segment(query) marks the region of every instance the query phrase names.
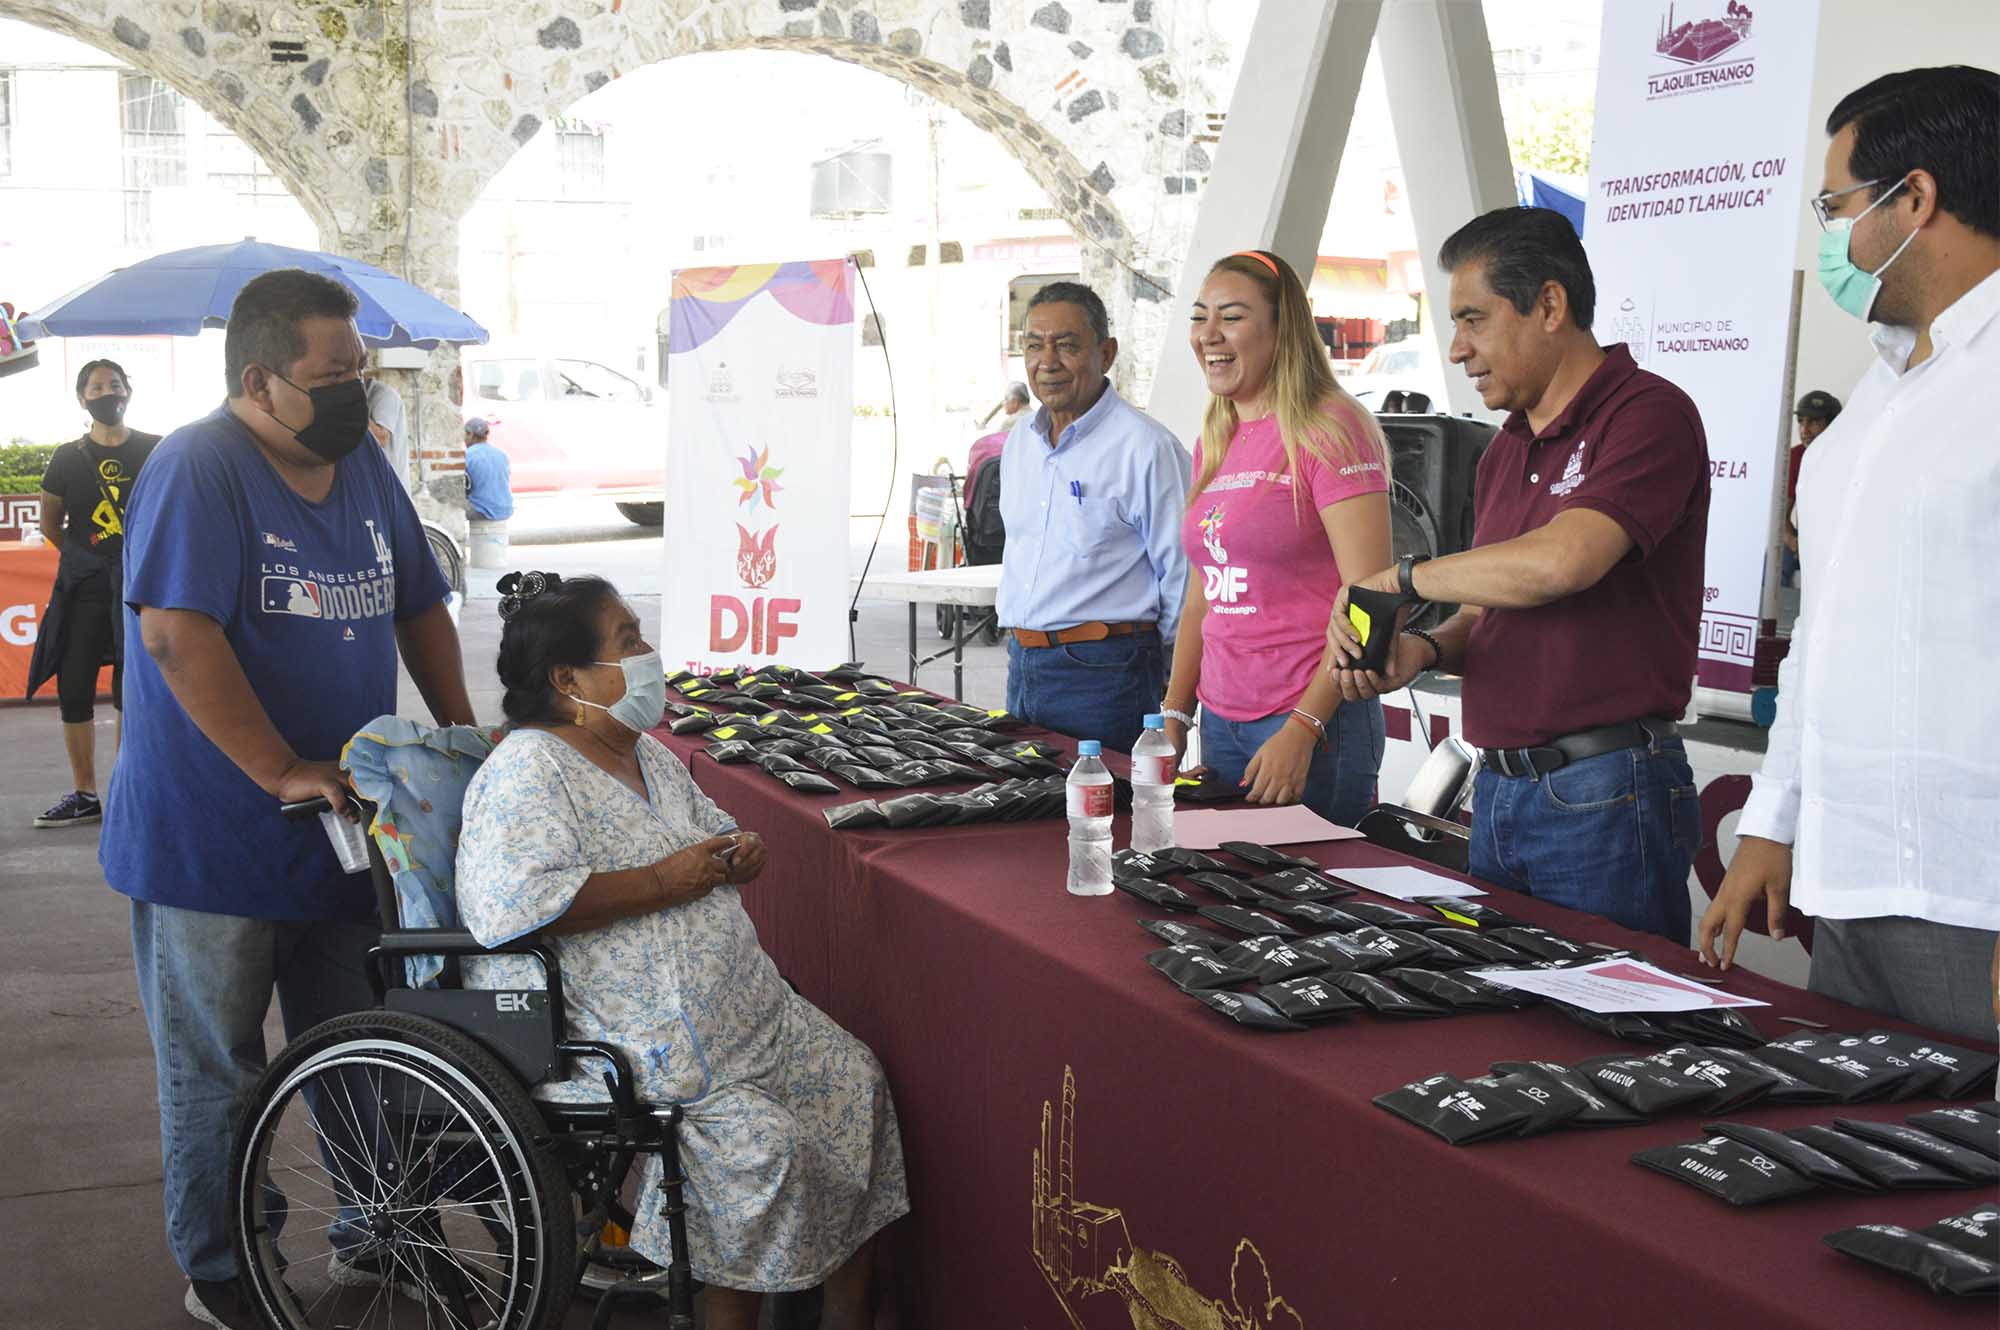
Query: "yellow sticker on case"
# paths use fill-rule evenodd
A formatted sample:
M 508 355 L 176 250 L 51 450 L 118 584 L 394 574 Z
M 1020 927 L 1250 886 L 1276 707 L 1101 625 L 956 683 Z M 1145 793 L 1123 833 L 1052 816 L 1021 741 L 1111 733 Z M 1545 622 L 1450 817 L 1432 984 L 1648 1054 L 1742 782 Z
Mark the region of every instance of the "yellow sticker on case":
M 1369 640 L 1372 620 L 1368 612 L 1357 605 L 1350 603 L 1347 611 L 1349 620 L 1359 634 L 1359 642 L 1365 646 Z

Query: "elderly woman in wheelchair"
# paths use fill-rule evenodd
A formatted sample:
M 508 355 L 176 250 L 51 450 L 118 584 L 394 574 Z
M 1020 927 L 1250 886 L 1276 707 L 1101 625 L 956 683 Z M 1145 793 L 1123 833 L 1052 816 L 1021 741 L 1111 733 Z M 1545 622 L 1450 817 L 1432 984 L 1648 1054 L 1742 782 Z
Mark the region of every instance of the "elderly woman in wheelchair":
M 629 1251 L 674 1273 L 676 1326 L 686 1318 L 685 1272 L 703 1283 L 708 1330 L 751 1330 L 764 1294 L 822 1287 L 822 1327 L 866 1325 L 874 1235 L 909 1209 L 897 1122 L 882 1070 L 869 1050 L 792 990 L 760 947 L 738 892 L 765 869 L 765 847 L 710 801 L 668 747 L 645 734 L 664 714 L 664 675 L 629 606 L 601 579 L 528 574 L 505 579 L 500 666 L 507 731 L 425 730 L 387 717 L 356 738 L 343 761 L 379 810 L 372 827 L 386 928 L 379 953 L 387 1010 L 343 1016 L 301 1036 L 272 1065 L 242 1114 L 234 1163 L 238 1251 L 265 1317 L 291 1327 L 409 1325 L 531 1330 L 558 1323 L 577 1279 L 578 1225 L 594 1233 L 603 1214 L 630 1221 Z M 641 1272 L 612 1292 L 660 1295 L 669 1277 Z M 448 846 L 456 832 L 455 883 L 427 847 Z M 417 924 L 447 922 L 454 904 L 464 932 L 427 931 Z M 399 1317 L 397 1292 L 422 1302 Z M 417 987 L 398 984 L 403 958 Z
M 683 1105 L 681 1158 L 688 1175 L 689 1237 L 695 1275 L 708 1287 L 708 1326 L 754 1326 L 760 1293 L 826 1285 L 822 1325 L 861 1324 L 873 1234 L 908 1208 L 895 1114 L 880 1067 L 866 1048 L 790 989 L 760 945 L 737 892 L 766 866 L 765 848 L 705 796 L 669 748 L 644 733 L 662 719 L 665 686 L 659 655 L 643 641 L 635 614 L 608 583 L 546 579 L 541 594 L 514 598 L 498 661 L 511 731 L 468 789 L 457 864 L 458 907 L 469 931 L 489 946 L 536 932 L 551 939 L 566 978 L 571 1033 L 617 1045 L 632 1062 L 642 1098 Z M 533 960 L 510 956 L 467 960 L 469 987 L 517 988 L 532 980 Z M 631 1244 L 663 1265 L 669 1254 L 657 1206 L 640 1206 Z M 546 1097 L 601 1097 L 601 1087 L 579 1079 L 546 1088 Z

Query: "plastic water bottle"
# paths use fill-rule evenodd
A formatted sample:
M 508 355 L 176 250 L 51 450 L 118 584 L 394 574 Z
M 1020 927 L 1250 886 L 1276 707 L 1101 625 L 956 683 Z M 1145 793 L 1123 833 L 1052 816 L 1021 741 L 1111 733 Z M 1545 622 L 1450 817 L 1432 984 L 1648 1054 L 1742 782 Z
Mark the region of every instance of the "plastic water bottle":
M 1131 849 L 1143 853 L 1151 853 L 1175 847 L 1173 817 L 1177 760 L 1172 744 L 1164 732 L 1164 716 L 1154 714 L 1145 716 L 1143 733 L 1132 752 L 1131 775 L 1133 799 Z
M 1069 893 L 1088 897 L 1108 894 L 1113 890 L 1111 861 L 1114 794 L 1112 777 L 1100 759 L 1101 742 L 1087 739 L 1078 743 L 1078 758 L 1066 779 L 1066 800 L 1069 825 L 1069 862 L 1067 886 Z

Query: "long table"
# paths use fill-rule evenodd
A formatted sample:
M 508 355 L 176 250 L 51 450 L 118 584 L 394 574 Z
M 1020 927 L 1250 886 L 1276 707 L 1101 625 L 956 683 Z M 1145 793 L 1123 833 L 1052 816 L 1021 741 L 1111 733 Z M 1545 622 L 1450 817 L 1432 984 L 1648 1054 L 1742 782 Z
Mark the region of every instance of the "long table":
M 1454 1148 L 1372 1105 L 1371 1097 L 1431 1073 L 1482 1074 L 1493 1060 L 1653 1051 L 1595 1035 L 1546 1008 L 1401 1023 L 1362 1012 L 1300 1034 L 1257 1034 L 1224 1020 L 1162 980 L 1141 958 L 1160 944 L 1134 925 L 1151 910 L 1125 893 L 1084 900 L 1064 892 L 1064 823 L 834 833 L 820 810 L 853 797 L 799 796 L 751 766 L 720 766 L 699 753 L 702 741 L 661 732 L 712 798 L 768 841 L 772 868 L 743 894 L 764 945 L 799 990 L 870 1046 L 885 1065 L 899 1111 L 914 1212 L 885 1236 L 882 1266 L 894 1325 L 924 1329 L 1332 1330 L 1336 1327 L 1756 1327 L 1761 1330 L 1993 1325 L 1992 1303 L 1955 1302 L 1831 1252 L 1821 1235 L 1865 1221 L 1921 1227 L 1995 1196 L 1992 1190 L 1815 1195 L 1741 1211 L 1626 1162 L 1633 1150 L 1700 1138 L 1701 1116 Z M 1912 1028 L 1738 970 L 1728 987 L 1772 1003 L 1749 1013 L 1772 1039 L 1797 1030 L 1788 1015 L 1847 1031 Z M 1634 947 L 1672 970 L 1694 966 L 1690 953 L 1586 915 L 1496 890 L 1494 905 L 1574 938 Z M 1845 1116 L 1898 1121 L 1935 1101 L 1743 1110 L 1730 1116 L 1780 1129 Z M 1363 841 L 1295 847 L 1333 868 L 1409 862 Z

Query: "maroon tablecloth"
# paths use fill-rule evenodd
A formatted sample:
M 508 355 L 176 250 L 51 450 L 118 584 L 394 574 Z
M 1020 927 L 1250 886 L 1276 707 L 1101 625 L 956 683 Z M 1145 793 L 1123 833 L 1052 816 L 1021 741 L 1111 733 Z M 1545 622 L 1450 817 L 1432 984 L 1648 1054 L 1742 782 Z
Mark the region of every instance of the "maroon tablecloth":
M 1142 962 L 1158 943 L 1133 923 L 1153 911 L 1125 893 L 1083 900 L 1064 892 L 1065 828 L 1061 821 L 907 831 L 830 832 L 819 810 L 858 795 L 801 797 L 750 766 L 720 766 L 662 730 L 710 796 L 770 844 L 773 867 L 744 894 L 765 946 L 799 990 L 867 1043 L 885 1063 L 901 1119 L 914 1212 L 884 1242 L 895 1324 L 932 1330 L 1146 1327 L 1323 1330 L 1339 1327 L 1757 1327 L 1761 1330 L 1993 1325 L 1994 1304 L 1955 1302 L 1831 1252 L 1821 1235 L 1866 1221 L 1919 1227 L 1993 1197 L 1993 1190 L 1814 1196 L 1741 1211 L 1626 1162 L 1633 1150 L 1699 1138 L 1702 1116 L 1454 1148 L 1371 1104 L 1372 1096 L 1431 1073 L 1478 1074 L 1498 1059 L 1573 1060 L 1624 1046 L 1544 1009 L 1400 1022 L 1363 1013 L 1299 1034 L 1250 1033 L 1181 994 Z M 1777 1017 L 1802 1016 L 1844 1031 L 1908 1027 L 1739 971 L 1730 987 L 1773 1004 L 1749 1013 L 1772 1038 L 1797 1030 Z M 1571 937 L 1635 947 L 1672 970 L 1692 967 L 1691 954 L 1599 919 L 1498 891 L 1500 907 Z M 1847 1109 L 1750 1107 L 1732 1117 L 1780 1128 L 1845 1116 L 1893 1120 L 1936 1104 L 1928 1100 Z M 1331 867 L 1407 862 L 1362 842 L 1302 848 Z

